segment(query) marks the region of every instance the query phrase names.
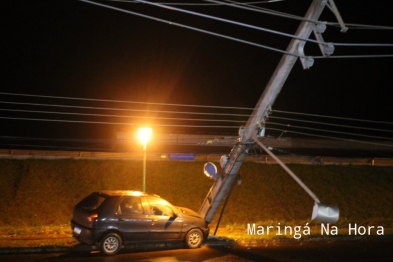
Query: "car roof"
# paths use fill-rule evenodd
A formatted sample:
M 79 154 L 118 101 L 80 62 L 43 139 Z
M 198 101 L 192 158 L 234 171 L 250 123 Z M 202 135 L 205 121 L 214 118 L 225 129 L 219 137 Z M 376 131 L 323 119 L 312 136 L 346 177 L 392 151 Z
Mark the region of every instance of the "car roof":
M 148 196 L 159 197 L 158 195 L 145 193 L 145 192 L 130 190 L 102 190 L 100 191 L 94 192 L 94 193 L 102 195 L 113 196 Z

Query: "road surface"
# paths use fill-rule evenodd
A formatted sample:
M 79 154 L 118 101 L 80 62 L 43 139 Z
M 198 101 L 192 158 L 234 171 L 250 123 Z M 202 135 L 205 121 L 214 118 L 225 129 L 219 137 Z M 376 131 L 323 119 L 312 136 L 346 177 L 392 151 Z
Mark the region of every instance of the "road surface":
M 187 261 L 198 262 L 203 261 L 207 262 L 234 261 L 265 261 L 269 262 L 276 261 L 300 261 L 304 262 L 311 261 L 315 262 L 322 261 L 352 261 L 356 262 L 385 261 L 393 261 L 393 239 L 382 239 L 378 240 L 364 240 L 360 241 L 308 242 L 265 244 L 264 246 L 253 247 L 225 246 L 212 246 L 206 245 L 198 249 L 174 249 L 143 251 L 137 251 L 123 250 L 120 254 L 113 256 L 105 256 L 97 252 L 87 253 L 58 253 L 36 254 L 4 255 L 0 255 L 1 262 L 14 262 L 19 261 L 30 262 L 43 261 L 47 262 L 54 261 L 63 262 L 74 261 L 101 262 L 146 261 L 157 262 L 170 261 L 168 262 Z

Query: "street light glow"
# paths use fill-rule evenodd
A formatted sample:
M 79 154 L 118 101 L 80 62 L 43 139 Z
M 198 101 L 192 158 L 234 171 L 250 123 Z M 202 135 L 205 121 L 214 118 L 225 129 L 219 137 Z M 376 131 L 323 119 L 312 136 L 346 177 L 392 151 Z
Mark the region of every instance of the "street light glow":
M 152 129 L 150 128 L 139 128 L 138 131 L 138 137 L 141 143 L 146 147 L 146 145 L 149 141 L 152 133 Z
M 152 129 L 150 128 L 139 128 L 138 131 L 138 137 L 140 141 L 143 145 L 143 192 L 146 192 L 146 152 L 147 144 L 150 139 L 152 133 Z

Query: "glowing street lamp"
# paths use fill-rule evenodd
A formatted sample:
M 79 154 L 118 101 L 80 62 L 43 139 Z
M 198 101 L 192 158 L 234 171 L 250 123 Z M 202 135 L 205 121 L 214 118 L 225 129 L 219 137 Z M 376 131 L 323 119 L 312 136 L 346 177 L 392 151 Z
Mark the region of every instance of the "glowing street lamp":
M 139 128 L 138 131 L 138 137 L 140 141 L 143 145 L 143 153 L 144 151 L 143 160 L 143 192 L 146 192 L 146 152 L 147 144 L 149 141 L 152 133 L 152 129 L 150 128 Z

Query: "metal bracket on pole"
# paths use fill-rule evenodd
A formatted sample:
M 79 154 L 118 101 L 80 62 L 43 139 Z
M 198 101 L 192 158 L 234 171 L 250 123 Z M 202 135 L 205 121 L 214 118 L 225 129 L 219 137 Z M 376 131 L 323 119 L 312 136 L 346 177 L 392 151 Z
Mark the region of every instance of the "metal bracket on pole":
M 298 183 L 309 195 L 315 202 L 313 209 L 312 216 L 312 220 L 315 220 L 326 223 L 334 223 L 338 221 L 339 217 L 339 211 L 338 207 L 324 204 L 320 203 L 320 201 L 317 197 L 291 170 L 275 155 L 264 145 L 260 142 L 257 136 L 253 136 L 252 139 L 267 153 Z
M 335 4 L 334 0 L 329 0 L 330 5 L 328 4 L 327 3 L 327 7 L 333 12 L 337 19 L 339 23 L 341 28 L 341 32 L 345 33 L 348 29 L 348 27 L 346 27 L 344 22 L 340 14 L 336 5 Z
M 303 188 L 316 203 L 320 203 L 320 201 L 314 193 L 297 177 L 285 164 L 264 145 L 259 141 L 258 137 L 254 136 L 253 139 L 258 145 L 276 161 L 292 178 Z

